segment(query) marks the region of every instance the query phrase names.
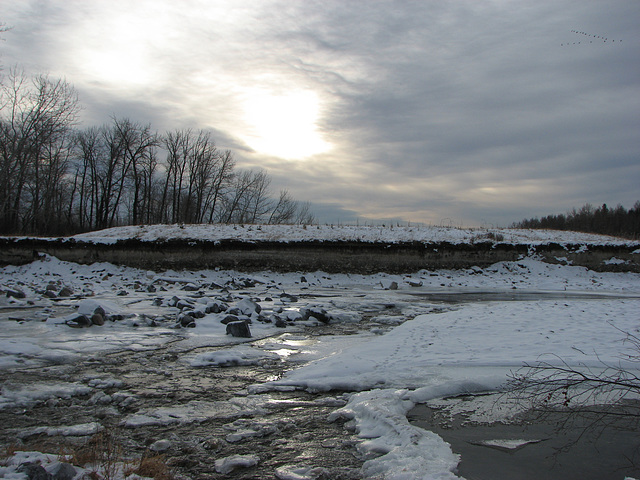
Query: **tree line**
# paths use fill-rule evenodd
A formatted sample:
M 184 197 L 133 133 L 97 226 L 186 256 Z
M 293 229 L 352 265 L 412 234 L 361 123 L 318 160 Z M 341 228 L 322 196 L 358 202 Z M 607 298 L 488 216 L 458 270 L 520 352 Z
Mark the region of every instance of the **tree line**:
M 264 170 L 238 170 L 232 151 L 219 149 L 208 130 L 179 129 L 160 134 L 148 124 L 137 123 L 127 118 L 113 118 L 103 125 L 78 130 L 77 121 L 81 107 L 74 87 L 65 81 L 52 79 L 45 75 L 28 76 L 15 67 L 0 82 L 0 233 L 51 235 L 71 234 L 122 225 L 169 223 L 278 223 L 309 224 L 315 221 L 308 202 L 298 202 L 284 189 L 274 196 L 270 188 L 270 178 Z
M 551 215 L 540 218 L 526 219 L 511 226 L 515 228 L 549 229 L 562 230 L 567 230 L 610 235 L 634 239 L 640 238 L 640 201 L 637 201 L 633 207 L 627 211 L 622 205 L 618 205 L 614 208 L 610 208 L 605 204 L 595 209 L 591 204 L 586 204 L 578 210 L 574 209 L 565 214 Z

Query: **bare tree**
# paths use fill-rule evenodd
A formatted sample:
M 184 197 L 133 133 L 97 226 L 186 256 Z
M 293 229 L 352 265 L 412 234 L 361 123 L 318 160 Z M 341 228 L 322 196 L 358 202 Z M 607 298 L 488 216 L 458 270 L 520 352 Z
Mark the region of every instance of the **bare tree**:
M 264 170 L 243 170 L 234 177 L 229 193 L 225 198 L 225 208 L 221 219 L 222 223 L 259 223 L 269 211 L 269 188 L 270 179 Z
M 271 214 L 267 222 L 269 224 L 289 224 L 293 222 L 296 215 L 297 207 L 297 202 L 292 198 L 287 190 L 281 190 L 278 200 L 274 204 Z
M 297 210 L 295 220 L 295 224 L 310 225 L 316 223 L 316 219 L 315 215 L 311 212 L 311 203 L 307 201 L 306 202 L 298 203 L 297 206 Z
M 76 92 L 71 85 L 62 80 L 52 80 L 42 74 L 30 79 L 21 71 L 14 67 L 0 88 L 0 221 L 4 232 L 14 232 L 38 228 L 37 221 L 46 213 L 41 211 L 43 196 L 49 200 L 54 197 L 53 193 L 44 191 L 46 185 L 57 188 L 61 169 L 59 164 L 67 155 L 61 155 L 61 149 L 69 144 L 68 139 L 72 126 L 75 122 L 79 109 Z M 45 178 L 49 174 L 56 174 L 56 178 L 51 179 Z
M 226 150 L 217 157 L 215 173 L 211 181 L 210 187 L 207 193 L 205 203 L 209 212 L 208 222 L 212 224 L 218 212 L 219 205 L 231 183 L 234 176 L 234 171 L 236 163 L 230 150 Z
M 128 175 L 129 180 L 133 188 L 130 210 L 130 223 L 135 225 L 142 222 L 142 213 L 146 210 L 145 199 L 143 192 L 144 186 L 148 176 L 153 174 L 148 171 L 153 165 L 154 149 L 159 143 L 157 134 L 151 130 L 150 124 L 145 126 L 132 122 L 128 119 L 114 119 L 113 128 L 118 137 L 118 142 L 124 152 L 122 161 L 124 176 Z
M 640 427 L 640 379 L 638 367 L 640 366 L 640 337 L 627 332 L 624 342 L 629 348 L 616 365 L 601 361 L 599 367 L 576 366 L 570 365 L 558 357 L 526 366 L 512 374 L 506 388 L 506 394 L 512 397 L 537 419 L 551 415 L 564 414 L 558 426 L 562 428 L 580 423 L 583 435 L 590 434 L 598 435 L 606 429 L 613 427 L 637 432 Z

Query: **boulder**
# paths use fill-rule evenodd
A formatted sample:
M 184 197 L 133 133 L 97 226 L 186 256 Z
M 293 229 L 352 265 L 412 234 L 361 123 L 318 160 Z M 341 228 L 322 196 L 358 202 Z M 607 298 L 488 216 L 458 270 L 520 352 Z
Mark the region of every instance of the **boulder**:
M 172 443 L 170 440 L 166 439 L 156 440 L 153 444 L 152 443 L 149 447 L 150 450 L 154 452 L 161 453 L 165 452 L 171 448 L 172 447 Z
M 325 324 L 329 324 L 331 319 L 327 312 L 323 308 L 317 307 L 308 307 L 310 308 L 305 308 L 300 311 L 304 320 L 307 320 L 312 317 L 321 322 Z
M 68 463 L 64 462 L 60 462 L 50 469 L 49 472 L 52 476 L 52 480 L 73 480 L 78 473 L 75 467 Z
M 52 480 L 52 476 L 47 472 L 43 466 L 35 463 L 26 463 L 21 465 L 17 468 L 17 472 L 22 474 L 26 476 L 27 480 Z
M 195 325 L 195 320 L 191 315 L 187 314 L 180 314 L 178 317 L 178 321 L 182 327 L 185 327 L 194 328 L 196 324 Z
M 262 309 L 260 305 L 254 301 L 250 299 L 242 299 L 236 306 L 242 314 L 250 316 L 254 313 L 260 313 Z
M 91 319 L 87 316 L 82 314 L 73 315 L 68 317 L 65 321 L 66 324 L 71 327 L 76 328 L 91 327 L 92 323 Z
M 383 289 L 386 290 L 397 290 L 398 288 L 398 283 L 395 281 L 385 279 L 380 282 Z
M 230 334 L 234 337 L 251 338 L 251 334 L 249 326 L 246 322 L 242 321 L 234 321 L 236 322 L 231 322 L 227 324 L 226 329 L 226 335 Z
M 10 298 L 22 299 L 26 298 L 26 294 L 23 291 L 15 289 L 16 290 L 8 289 L 10 290 L 6 290 L 6 296 Z
M 58 292 L 58 297 L 69 297 L 73 295 L 73 291 L 69 288 L 65 286 Z
M 205 312 L 208 313 L 220 313 L 227 310 L 228 307 L 224 304 L 214 301 L 207 304 Z
M 221 321 L 222 324 L 226 325 L 232 322 L 238 322 L 239 320 L 239 318 L 237 316 L 233 315 L 228 315 L 223 319 Z
M 90 320 L 93 325 L 101 326 L 104 325 L 105 321 L 104 316 L 97 312 L 92 315 Z
M 291 303 L 297 302 L 298 300 L 299 299 L 295 296 L 290 294 L 284 293 L 283 292 L 280 296 L 281 301 Z

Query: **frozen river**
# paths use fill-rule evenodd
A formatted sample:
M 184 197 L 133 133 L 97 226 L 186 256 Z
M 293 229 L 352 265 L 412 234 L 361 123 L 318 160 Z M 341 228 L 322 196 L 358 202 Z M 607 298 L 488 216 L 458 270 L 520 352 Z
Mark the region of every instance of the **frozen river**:
M 511 372 L 548 354 L 574 365 L 598 366 L 600 362 L 620 361 L 625 352 L 625 332 L 639 332 L 640 275 L 632 273 L 598 273 L 579 267 L 550 265 L 531 259 L 457 271 L 423 271 L 405 275 L 355 275 L 314 272 L 283 273 L 269 272 L 245 273 L 215 270 L 154 272 L 104 264 L 79 265 L 46 258 L 21 267 L 6 267 L 0 270 L 0 287 L 5 293 L 0 306 L 1 446 L 56 454 L 60 445 L 77 450 L 105 431 L 122 447 L 123 457 L 139 458 L 147 451 L 162 453 L 176 475 L 186 478 L 457 478 L 460 453 L 428 429 L 415 405 L 454 415 L 465 413 L 439 402 L 443 398 L 499 390 Z M 477 423 L 503 420 L 514 412 L 491 412 L 486 403 L 475 409 Z M 226 322 L 248 322 L 252 338 L 228 336 Z M 0 474 L 8 475 L 15 466 L 0 466 Z M 82 326 L 98 312 L 103 318 Z

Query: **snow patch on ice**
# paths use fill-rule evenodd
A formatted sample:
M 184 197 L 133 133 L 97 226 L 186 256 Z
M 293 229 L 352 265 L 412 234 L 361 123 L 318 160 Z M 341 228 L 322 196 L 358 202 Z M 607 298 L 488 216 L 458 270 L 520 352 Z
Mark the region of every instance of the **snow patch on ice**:
M 407 390 L 383 389 L 366 391 L 353 395 L 346 406 L 331 414 L 328 420 L 333 421 L 341 417 L 349 419 L 360 440 L 358 450 L 367 458 L 362 469 L 366 478 L 381 478 L 398 480 L 427 479 L 459 479 L 453 472 L 459 461 L 459 455 L 453 453 L 449 445 L 440 437 L 434 433 L 409 424 L 406 414 L 415 404 L 407 398 Z

